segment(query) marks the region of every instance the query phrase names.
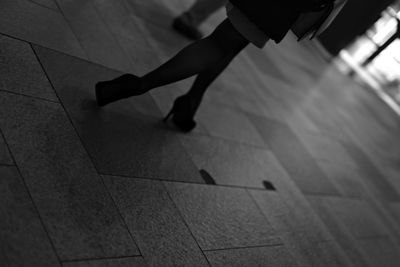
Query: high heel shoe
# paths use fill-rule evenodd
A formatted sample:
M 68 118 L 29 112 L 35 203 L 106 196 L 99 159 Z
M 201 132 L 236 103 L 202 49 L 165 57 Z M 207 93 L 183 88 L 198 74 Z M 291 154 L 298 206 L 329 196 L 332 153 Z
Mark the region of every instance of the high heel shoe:
M 196 111 L 196 107 L 193 106 L 186 95 L 184 95 L 179 97 L 175 100 L 172 108 L 163 121 L 167 122 L 170 117 L 172 116 L 172 121 L 177 128 L 181 131 L 184 132 L 188 132 L 192 131 L 195 127 L 196 123 L 193 119 L 195 111 Z
M 112 102 L 125 98 L 137 95 L 140 95 L 147 92 L 141 89 L 141 83 L 140 78 L 134 75 L 130 74 L 125 74 L 121 76 L 109 81 L 98 82 L 95 86 L 96 99 L 98 106 L 104 106 Z

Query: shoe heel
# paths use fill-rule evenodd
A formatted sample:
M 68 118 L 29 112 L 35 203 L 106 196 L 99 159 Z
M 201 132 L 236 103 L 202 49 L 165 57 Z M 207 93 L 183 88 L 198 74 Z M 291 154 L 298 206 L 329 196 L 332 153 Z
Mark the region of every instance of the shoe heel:
M 190 107 L 183 96 L 176 98 L 172 107 L 172 108 L 167 115 L 163 120 L 165 123 L 172 115 L 172 121 L 173 123 L 180 131 L 185 132 L 189 132 L 194 129 L 195 125 L 196 127 L 196 123 L 193 119 L 192 116 L 187 116 L 186 114 L 190 113 Z

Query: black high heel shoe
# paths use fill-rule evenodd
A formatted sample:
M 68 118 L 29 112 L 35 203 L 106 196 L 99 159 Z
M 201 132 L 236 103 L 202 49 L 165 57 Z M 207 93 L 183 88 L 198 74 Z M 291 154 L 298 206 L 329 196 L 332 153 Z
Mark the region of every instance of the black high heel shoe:
M 172 117 L 172 121 L 179 130 L 183 132 L 188 132 L 192 131 L 195 127 L 196 123 L 193 119 L 196 108 L 197 107 L 193 106 L 189 99 L 186 95 L 184 95 L 179 97 L 175 100 L 172 108 L 163 121 L 167 122 L 171 115 Z
M 121 76 L 109 81 L 98 82 L 95 86 L 96 99 L 98 106 L 104 106 L 112 102 L 114 102 L 124 98 L 126 98 L 137 95 L 140 95 L 147 92 L 141 89 L 141 83 L 140 78 L 134 75 L 130 74 L 125 74 Z

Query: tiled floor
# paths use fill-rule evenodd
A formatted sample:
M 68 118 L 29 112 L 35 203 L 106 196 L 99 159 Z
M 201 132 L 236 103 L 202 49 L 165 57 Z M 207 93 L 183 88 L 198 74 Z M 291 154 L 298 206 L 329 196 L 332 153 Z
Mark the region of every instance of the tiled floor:
M 250 46 L 237 57 L 226 71 L 210 88 L 196 117 L 199 126 L 191 134 L 181 134 L 160 121 L 171 106 L 173 99 L 188 89 L 190 79 L 99 109 L 94 102 L 93 86 L 97 81 L 112 78 L 123 72 L 146 73 L 189 43 L 169 28 L 172 18 L 191 4 L 191 0 L 84 0 L 2 0 L 0 4 L 0 216 L 1 266 L 357 266 L 400 266 L 400 119 L 372 93 L 338 71 L 320 56 L 311 42 L 298 43 L 291 34 L 280 44 L 269 43 L 263 51 Z M 223 10 L 210 18 L 201 28 L 208 33 L 225 16 Z

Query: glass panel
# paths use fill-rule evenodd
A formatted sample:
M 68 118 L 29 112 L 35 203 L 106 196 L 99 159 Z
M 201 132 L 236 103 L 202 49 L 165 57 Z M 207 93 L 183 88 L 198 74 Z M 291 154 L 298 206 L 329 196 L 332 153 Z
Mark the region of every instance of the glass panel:
M 367 58 L 383 45 L 388 43 L 389 40 L 397 34 L 397 28 L 400 27 L 400 0 L 399 0 L 391 6 L 386 9 L 382 14 L 380 19 L 363 35 L 342 51 L 349 57 L 345 59 L 342 55 L 343 62 L 351 62 L 350 66 L 357 72 L 362 72 L 361 76 L 364 77 L 368 76 L 368 79 L 373 79 L 375 84 L 379 84 L 379 88 L 380 94 L 385 94 L 385 99 L 390 98 L 390 106 L 397 102 L 397 110 L 400 110 L 400 39 L 398 38 L 391 43 L 373 60 L 368 64 L 363 64 Z

